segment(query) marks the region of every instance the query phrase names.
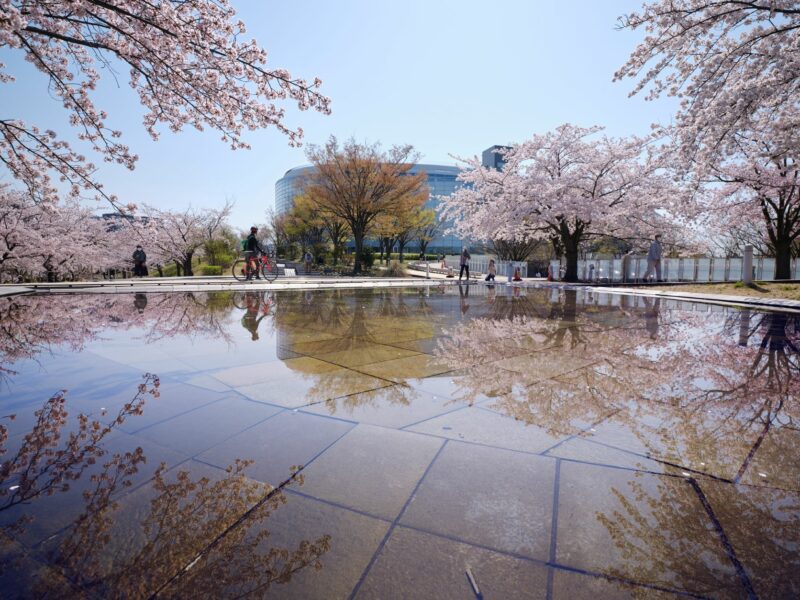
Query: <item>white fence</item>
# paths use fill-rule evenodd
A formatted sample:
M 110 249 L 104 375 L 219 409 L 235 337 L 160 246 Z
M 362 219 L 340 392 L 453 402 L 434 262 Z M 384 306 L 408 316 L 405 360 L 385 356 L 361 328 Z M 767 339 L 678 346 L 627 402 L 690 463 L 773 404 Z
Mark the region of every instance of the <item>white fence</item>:
M 718 257 L 706 258 L 668 258 L 661 261 L 661 279 L 669 282 L 686 281 L 708 282 L 719 281 L 738 281 L 743 279 L 743 259 L 739 257 L 726 258 Z M 643 282 L 647 267 L 646 256 L 631 256 L 625 258 L 589 260 L 578 260 L 578 278 L 583 281 L 601 282 Z M 770 257 L 753 257 L 753 280 L 773 280 L 775 272 L 775 259 Z M 560 279 L 565 271 L 565 264 L 555 259 L 550 265 L 552 273 Z M 793 279 L 800 279 L 800 261 L 792 259 L 791 272 Z
M 527 277 L 527 262 L 509 261 L 499 261 L 495 259 L 496 267 L 496 274 L 497 278 L 509 277 L 509 279 L 513 276 L 515 269 L 519 268 L 521 277 Z M 469 262 L 470 274 L 486 274 L 488 271 L 488 263 L 493 257 L 486 255 L 472 257 Z M 456 255 L 445 256 L 445 260 L 447 267 L 453 268 L 456 272 L 460 271 L 460 256 Z

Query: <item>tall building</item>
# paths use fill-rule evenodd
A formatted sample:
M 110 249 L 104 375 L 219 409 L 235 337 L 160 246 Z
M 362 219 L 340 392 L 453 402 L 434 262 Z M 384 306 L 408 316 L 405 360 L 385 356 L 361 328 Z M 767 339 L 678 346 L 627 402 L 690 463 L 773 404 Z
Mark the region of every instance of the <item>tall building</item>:
M 460 169 L 454 166 L 427 164 L 415 164 L 409 172 L 411 174 L 425 173 L 430 191 L 430 199 L 426 204 L 426 208 L 437 209 L 440 197 L 450 195 L 461 185 L 457 180 Z M 287 214 L 292 208 L 296 197 L 301 193 L 304 181 L 314 170 L 314 166 L 303 166 L 290 169 L 275 183 L 275 210 L 278 215 Z M 440 233 L 428 246 L 428 252 L 449 254 L 461 252 L 462 240 L 453 234 Z M 417 248 L 416 242 L 410 244 L 409 250 Z M 441 229 L 446 230 L 446 224 Z
M 494 145 L 482 152 L 482 163 L 484 167 L 493 168 L 497 170 L 501 170 L 505 164 L 505 161 L 502 154 L 504 151 L 512 148 L 509 146 Z

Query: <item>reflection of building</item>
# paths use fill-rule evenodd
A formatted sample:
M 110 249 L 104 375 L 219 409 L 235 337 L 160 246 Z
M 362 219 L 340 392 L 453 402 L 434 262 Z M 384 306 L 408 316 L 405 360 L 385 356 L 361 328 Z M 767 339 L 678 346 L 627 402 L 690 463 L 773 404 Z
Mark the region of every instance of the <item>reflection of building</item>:
M 456 179 L 461 169 L 454 166 L 427 164 L 417 164 L 408 172 L 411 174 L 426 173 L 431 197 L 427 203 L 425 208 L 437 209 L 439 197 L 451 195 L 461 184 Z M 275 184 L 275 210 L 278 215 L 286 214 L 291 210 L 295 199 L 301 192 L 305 178 L 313 172 L 314 166 L 304 166 L 291 169 Z M 428 251 L 432 253 L 459 253 L 461 248 L 461 240 L 454 234 L 439 234 L 428 247 Z M 409 249 L 417 248 L 416 242 L 411 242 Z M 442 227 L 443 231 L 448 228 Z

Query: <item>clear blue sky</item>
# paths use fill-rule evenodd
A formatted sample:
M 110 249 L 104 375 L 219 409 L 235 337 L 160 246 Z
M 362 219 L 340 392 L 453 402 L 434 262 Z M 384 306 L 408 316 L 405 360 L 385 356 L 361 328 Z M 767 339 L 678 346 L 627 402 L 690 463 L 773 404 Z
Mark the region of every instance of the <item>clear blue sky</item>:
M 642 97 L 627 98 L 633 82 L 612 83 L 613 72 L 625 62 L 640 34 L 615 30 L 617 16 L 640 7 L 639 0 L 577 0 L 558 2 L 527 0 L 484 2 L 450 0 L 389 2 L 367 0 L 268 2 L 257 0 L 231 0 L 254 38 L 269 51 L 272 64 L 309 79 L 318 76 L 324 80 L 323 92 L 332 98 L 332 116 L 288 109 L 288 124 L 305 129 L 305 143 L 323 143 L 330 135 L 389 144 L 412 143 L 426 162 L 455 164 L 450 155 L 476 155 L 490 145 L 519 141 L 568 121 L 582 126 L 604 125 L 612 135 L 645 134 L 652 122 L 669 120 L 676 103 L 668 100 L 645 102 Z M 264 211 L 273 206 L 275 181 L 288 169 L 306 162 L 303 149 L 288 148 L 284 137 L 271 129 L 247 135 L 253 149 L 233 152 L 212 132 L 185 131 L 177 136 L 166 130 L 158 142 L 152 142 L 140 124 L 143 112 L 125 79 L 106 78 L 98 91 L 97 103 L 109 113 L 109 124 L 124 131 L 123 140 L 141 157 L 134 173 L 103 163 L 98 177 L 125 202 L 148 203 L 163 207 L 214 207 L 229 199 L 236 201 L 232 223 L 240 228 L 264 219 Z M 0 56 L 19 82 L 0 86 L 2 113 L 54 129 L 69 140 L 71 132 L 59 103 L 48 96 L 45 78 L 6 50 Z

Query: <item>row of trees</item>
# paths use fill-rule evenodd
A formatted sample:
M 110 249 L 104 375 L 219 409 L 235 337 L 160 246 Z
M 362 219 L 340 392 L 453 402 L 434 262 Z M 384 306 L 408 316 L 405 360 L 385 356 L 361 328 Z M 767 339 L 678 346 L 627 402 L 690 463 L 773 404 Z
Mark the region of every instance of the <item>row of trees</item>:
M 220 209 L 188 209 L 180 211 L 164 210 L 146 206 L 137 217 L 114 214 L 99 217 L 75 199 L 62 202 L 38 202 L 28 193 L 3 186 L 0 190 L 0 282 L 42 279 L 52 280 L 76 278 L 110 270 L 130 268 L 133 249 L 140 243 L 148 254 L 148 263 L 163 274 L 162 266 L 173 263 L 177 274 L 191 275 L 198 254 L 214 265 L 226 265 L 236 255 L 239 236 L 227 222 L 232 206 L 229 202 Z
M 648 90 L 649 99 L 668 94 L 682 100 L 672 126 L 656 128 L 651 137 L 615 139 L 602 135 L 600 128 L 583 128 L 568 124 L 503 150 L 505 164 L 501 170 L 483 167 L 477 159 L 465 160 L 464 188 L 443 202 L 442 215 L 453 220 L 462 236 L 519 245 L 544 239 L 552 242 L 557 254 L 567 256 L 566 280 L 576 280 L 578 247 L 590 237 L 609 236 L 636 243 L 659 232 L 684 246 L 721 245 L 732 249 L 751 242 L 776 257 L 776 279 L 791 278 L 791 259 L 800 236 L 800 138 L 797 126 L 800 121 L 799 14 L 796 3 L 705 0 L 657 0 L 619 21 L 621 29 L 645 29 L 646 36 L 614 78 L 638 80 L 632 95 Z

